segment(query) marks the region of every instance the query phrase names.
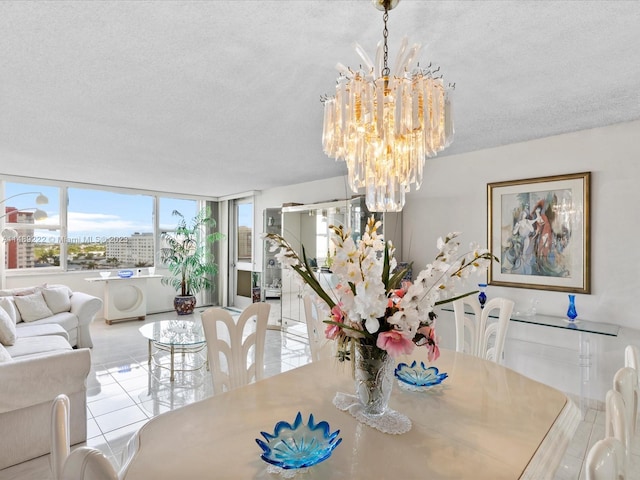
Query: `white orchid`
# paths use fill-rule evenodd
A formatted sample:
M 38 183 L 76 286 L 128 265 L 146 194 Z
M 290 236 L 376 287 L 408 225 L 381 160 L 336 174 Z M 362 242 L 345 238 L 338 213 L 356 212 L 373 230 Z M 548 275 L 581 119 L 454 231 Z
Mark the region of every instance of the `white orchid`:
M 272 250 L 281 249 L 276 257 L 282 264 L 298 274 L 300 280 L 319 302 L 319 311 L 327 320 L 327 336 L 338 340 L 342 349 L 338 358 L 350 358 L 346 352 L 357 342 L 377 346 L 393 355 L 411 348 L 414 344 L 425 345 L 429 350 L 429 357 L 438 356 L 437 340 L 432 325 L 435 316 L 433 307 L 473 293 L 456 294 L 456 288 L 461 280 L 468 277 L 471 273 L 483 271 L 495 257 L 486 249 L 482 249 L 476 244 L 471 244 L 470 252 L 464 255 L 458 255 L 459 242 L 455 239 L 461 234 L 456 231 L 437 241 L 438 252 L 434 261 L 419 272 L 414 283 L 401 281 L 411 267 L 397 270 L 397 263 L 394 257 L 395 249 L 390 242 L 385 243 L 383 236 L 376 233 L 382 223 L 371 218 L 360 240 L 354 241 L 349 231 L 340 226 L 329 226 L 334 235 L 332 239 L 335 250 L 331 270 L 338 281 L 336 286 L 327 291 L 323 288 L 305 255 L 299 256 L 281 235 L 267 233 L 266 238 L 272 242 Z

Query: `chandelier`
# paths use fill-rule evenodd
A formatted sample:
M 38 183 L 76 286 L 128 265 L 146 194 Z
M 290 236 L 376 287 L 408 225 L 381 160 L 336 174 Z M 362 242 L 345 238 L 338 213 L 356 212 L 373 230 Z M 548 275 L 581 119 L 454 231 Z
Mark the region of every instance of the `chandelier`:
M 401 211 L 405 203 L 405 195 L 414 183 L 418 190 L 422 183 L 425 157 L 432 157 L 452 143 L 454 131 L 449 93 L 455 85 L 445 85 L 438 68 L 422 67 L 416 62 L 421 46 L 416 44 L 409 48 L 406 36 L 402 42 L 393 73 L 388 66 L 387 26 L 388 12 L 401 0 L 372 0 L 373 5 L 384 12 L 383 42 L 379 42 L 374 63 L 358 43 L 355 48 L 363 63 L 357 71 L 338 63 L 336 67 L 340 73 L 337 83 L 335 96 L 324 97 L 323 151 L 329 156 L 347 162 L 349 187 L 356 193 L 364 186 L 367 209 L 374 212 L 388 212 Z

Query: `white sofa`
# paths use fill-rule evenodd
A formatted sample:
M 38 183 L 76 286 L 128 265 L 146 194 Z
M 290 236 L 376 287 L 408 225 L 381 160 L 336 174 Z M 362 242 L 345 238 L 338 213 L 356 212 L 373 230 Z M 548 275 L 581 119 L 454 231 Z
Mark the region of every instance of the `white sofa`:
M 87 431 L 86 400 L 86 380 L 91 367 L 90 349 L 86 348 L 73 349 L 67 339 L 67 332 L 57 325 L 51 325 L 49 329 L 51 333 L 46 335 L 16 337 L 14 345 L 0 347 L 0 470 L 50 452 L 50 413 L 52 401 L 58 394 L 63 393 L 69 397 L 71 403 L 70 436 L 71 445 L 86 441 Z
M 6 310 L 16 323 L 17 337 L 33 337 L 43 335 L 50 335 L 53 329 L 49 325 L 60 325 L 68 334 L 68 339 L 70 344 L 79 348 L 89 348 L 93 346 L 89 326 L 95 315 L 102 307 L 102 299 L 80 292 L 73 292 L 67 287 L 63 285 L 45 285 L 35 287 L 0 290 L 0 306 Z
M 53 285 L 22 289 L 0 290 L 0 469 L 49 453 L 50 449 L 50 427 L 51 405 L 54 398 L 64 392 L 71 400 L 70 439 L 72 445 L 85 441 L 87 434 L 86 397 L 86 382 L 91 366 L 90 349 L 92 342 L 88 326 L 103 303 L 100 299 L 80 292 L 71 292 L 67 286 Z

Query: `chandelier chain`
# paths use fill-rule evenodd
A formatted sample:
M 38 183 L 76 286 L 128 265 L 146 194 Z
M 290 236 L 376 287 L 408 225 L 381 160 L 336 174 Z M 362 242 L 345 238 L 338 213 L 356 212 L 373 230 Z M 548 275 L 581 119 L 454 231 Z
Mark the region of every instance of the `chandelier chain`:
M 388 32 L 387 24 L 388 18 L 388 9 L 385 4 L 385 9 L 383 17 L 384 24 L 383 35 L 384 40 L 383 51 L 383 64 L 382 77 L 388 77 L 390 73 L 390 70 L 388 66 L 388 44 L 387 46 Z

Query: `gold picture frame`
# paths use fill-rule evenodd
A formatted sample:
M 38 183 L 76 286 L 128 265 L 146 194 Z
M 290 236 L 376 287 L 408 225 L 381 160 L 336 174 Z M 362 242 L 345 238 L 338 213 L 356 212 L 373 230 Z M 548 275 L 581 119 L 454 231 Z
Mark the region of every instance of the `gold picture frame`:
M 590 288 L 590 196 L 591 171 L 580 173 L 487 183 L 488 219 L 488 245 L 493 254 L 499 259 L 499 263 L 494 261 L 488 271 L 488 281 L 489 285 L 589 294 Z

